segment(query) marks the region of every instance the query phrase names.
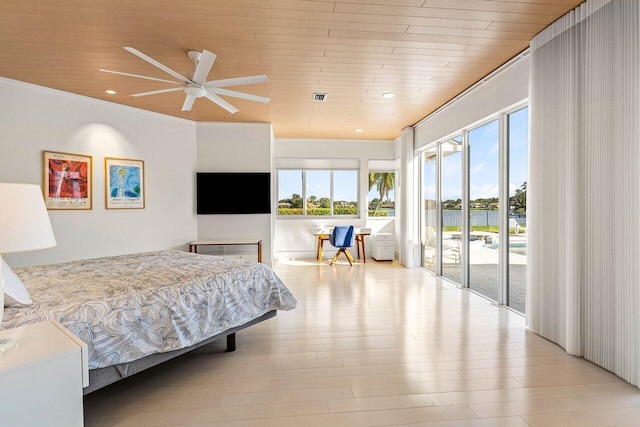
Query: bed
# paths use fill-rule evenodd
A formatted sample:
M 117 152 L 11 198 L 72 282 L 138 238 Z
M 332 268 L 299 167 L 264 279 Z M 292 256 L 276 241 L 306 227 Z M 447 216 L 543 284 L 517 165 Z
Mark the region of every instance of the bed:
M 294 309 L 297 301 L 286 286 L 269 266 L 251 261 L 170 250 L 89 259 L 49 265 L 17 268 L 13 269 L 27 288 L 33 304 L 6 306 L 0 328 L 4 329 L 47 320 L 57 320 L 88 345 L 89 363 L 89 386 L 84 389 L 85 394 L 218 339 L 227 337 L 227 351 L 235 351 L 235 332 L 275 316 L 277 311 Z

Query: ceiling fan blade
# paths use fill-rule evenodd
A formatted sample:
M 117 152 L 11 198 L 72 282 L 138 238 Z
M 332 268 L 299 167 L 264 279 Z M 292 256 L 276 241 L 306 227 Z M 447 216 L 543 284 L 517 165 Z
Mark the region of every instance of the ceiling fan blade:
M 150 95 L 158 94 L 183 90 L 184 90 L 183 87 L 177 87 L 179 88 L 174 88 L 159 90 L 141 93 L 133 94 L 130 96 L 136 97 L 140 97 Z
M 228 111 L 233 114 L 237 112 L 239 110 L 229 103 L 218 96 L 212 93 L 206 93 L 208 94 L 204 96 Z
M 187 95 L 185 99 L 184 103 L 182 107 L 182 111 L 190 111 L 193 105 L 196 98 L 193 96 Z
M 229 96 L 248 100 L 263 103 L 270 103 L 270 98 L 263 97 L 259 96 L 235 91 L 221 88 L 213 87 L 215 88 L 209 88 L 208 91 L 210 93 L 216 93 L 214 94 Z
M 207 88 L 216 87 L 222 87 L 242 85 L 264 83 L 270 81 L 266 75 L 254 75 L 256 76 L 251 76 L 234 78 L 210 81 L 203 84 L 203 87 Z
M 190 80 L 164 65 L 157 61 L 134 48 L 130 47 L 124 47 L 124 49 L 144 60 L 162 70 L 166 72 L 179 80 L 184 83 L 188 84 L 192 82 Z
M 204 49 L 196 67 L 193 77 L 193 82 L 197 83 L 198 85 L 202 85 L 207 77 L 211 69 L 216 58 L 215 54 Z
M 162 82 L 173 84 L 182 85 L 184 84 L 181 82 L 172 81 L 151 77 L 134 74 L 104 69 L 100 69 L 99 71 L 104 72 L 120 75 L 139 78 L 144 79 Z

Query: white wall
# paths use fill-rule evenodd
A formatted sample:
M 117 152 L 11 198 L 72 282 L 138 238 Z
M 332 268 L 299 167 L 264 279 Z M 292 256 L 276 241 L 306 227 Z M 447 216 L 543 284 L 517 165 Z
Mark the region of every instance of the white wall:
M 188 242 L 195 239 L 197 228 L 196 216 L 193 211 L 194 189 L 194 173 L 196 165 L 196 130 L 195 123 L 107 102 L 1 78 L 0 79 L 0 182 L 22 182 L 42 185 L 43 177 L 42 151 L 52 151 L 90 155 L 93 159 L 93 209 L 88 211 L 49 211 L 58 246 L 50 249 L 28 253 L 7 255 L 7 261 L 11 266 L 33 265 L 119 254 L 175 248 L 185 249 Z M 145 161 L 146 208 L 137 210 L 105 210 L 104 161 L 104 156 L 138 159 Z
M 337 225 L 341 220 L 275 220 L 276 215 L 195 215 L 195 171 L 269 171 L 275 184 L 274 158 L 331 158 L 356 159 L 361 163 L 363 176 L 368 176 L 368 160 L 397 161 L 394 141 L 332 140 L 274 140 L 270 123 L 197 123 L 8 79 L 0 78 L 0 182 L 21 182 L 43 185 L 42 151 L 50 151 L 90 155 L 93 159 L 93 209 L 89 211 L 49 211 L 58 246 L 50 249 L 22 254 L 8 254 L 5 259 L 14 266 L 45 264 L 78 259 L 171 248 L 186 249 L 188 242 L 198 239 L 263 239 L 263 262 L 271 263 L 274 251 L 284 257 L 315 258 L 316 244 L 310 230 L 317 225 Z M 117 157 L 145 160 L 146 208 L 139 210 L 105 210 L 104 157 Z M 361 216 L 350 223 L 371 228 L 373 232 L 390 232 L 398 235 L 395 219 L 368 219 L 364 210 Z M 360 189 L 362 203 L 367 202 L 367 181 L 363 178 Z M 255 250 L 251 248 L 230 248 L 229 253 Z M 276 207 L 277 190 L 273 185 L 272 199 Z M 365 239 L 369 254 L 369 241 Z
M 395 143 L 391 140 L 329 140 L 307 139 L 275 139 L 274 150 L 275 163 L 280 159 L 352 159 L 358 161 L 361 169 L 360 184 L 360 206 L 366 206 L 368 191 L 368 160 L 395 160 Z M 394 233 L 394 219 L 368 219 L 366 209 L 361 209 L 360 217 L 347 219 L 315 217 L 307 219 L 295 218 L 275 218 L 274 259 L 300 259 L 311 260 L 315 259 L 317 242 L 311 230 L 316 227 L 341 225 L 346 224 L 358 227 L 371 227 L 372 233 L 383 232 Z M 334 254 L 327 242 L 323 258 L 331 258 Z M 371 253 L 369 239 L 365 239 L 365 250 L 369 258 Z M 274 198 L 278 197 L 276 188 Z
M 271 125 L 263 123 L 197 123 L 197 171 L 208 172 L 271 172 L 272 139 Z M 272 214 L 247 214 L 243 215 L 197 215 L 198 240 L 236 240 L 261 239 L 263 243 L 263 262 L 270 264 L 272 260 Z M 225 254 L 234 254 L 255 251 L 253 247 L 228 247 Z M 203 248 L 200 252 L 217 253 L 215 248 Z M 195 200 L 193 202 L 193 212 L 195 212 Z
M 528 98 L 530 61 L 528 54 L 517 58 L 467 92 L 461 95 L 440 110 L 422 120 L 414 128 L 414 145 L 417 150 L 444 137 Z

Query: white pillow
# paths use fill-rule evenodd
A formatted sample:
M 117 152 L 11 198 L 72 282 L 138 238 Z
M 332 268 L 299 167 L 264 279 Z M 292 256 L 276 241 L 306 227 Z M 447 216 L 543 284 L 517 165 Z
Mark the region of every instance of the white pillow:
M 2 262 L 2 273 L 4 280 L 4 306 L 7 307 L 17 304 L 32 304 L 32 301 L 28 292 L 24 284 L 3 259 Z

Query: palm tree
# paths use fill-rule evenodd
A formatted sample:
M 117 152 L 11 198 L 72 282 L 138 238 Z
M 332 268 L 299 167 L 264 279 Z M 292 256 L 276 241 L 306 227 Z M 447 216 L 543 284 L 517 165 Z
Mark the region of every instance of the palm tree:
M 369 173 L 369 190 L 371 190 L 375 185 L 380 197 L 376 206 L 374 210 L 373 215 L 375 215 L 386 197 L 387 201 L 389 201 L 389 191 L 394 189 L 395 183 L 395 172 L 380 172 L 378 173 Z
M 516 189 L 514 195 L 510 197 L 510 202 L 513 212 L 522 211 L 526 211 L 526 199 L 527 183 L 526 181 L 522 184 L 520 189 Z

